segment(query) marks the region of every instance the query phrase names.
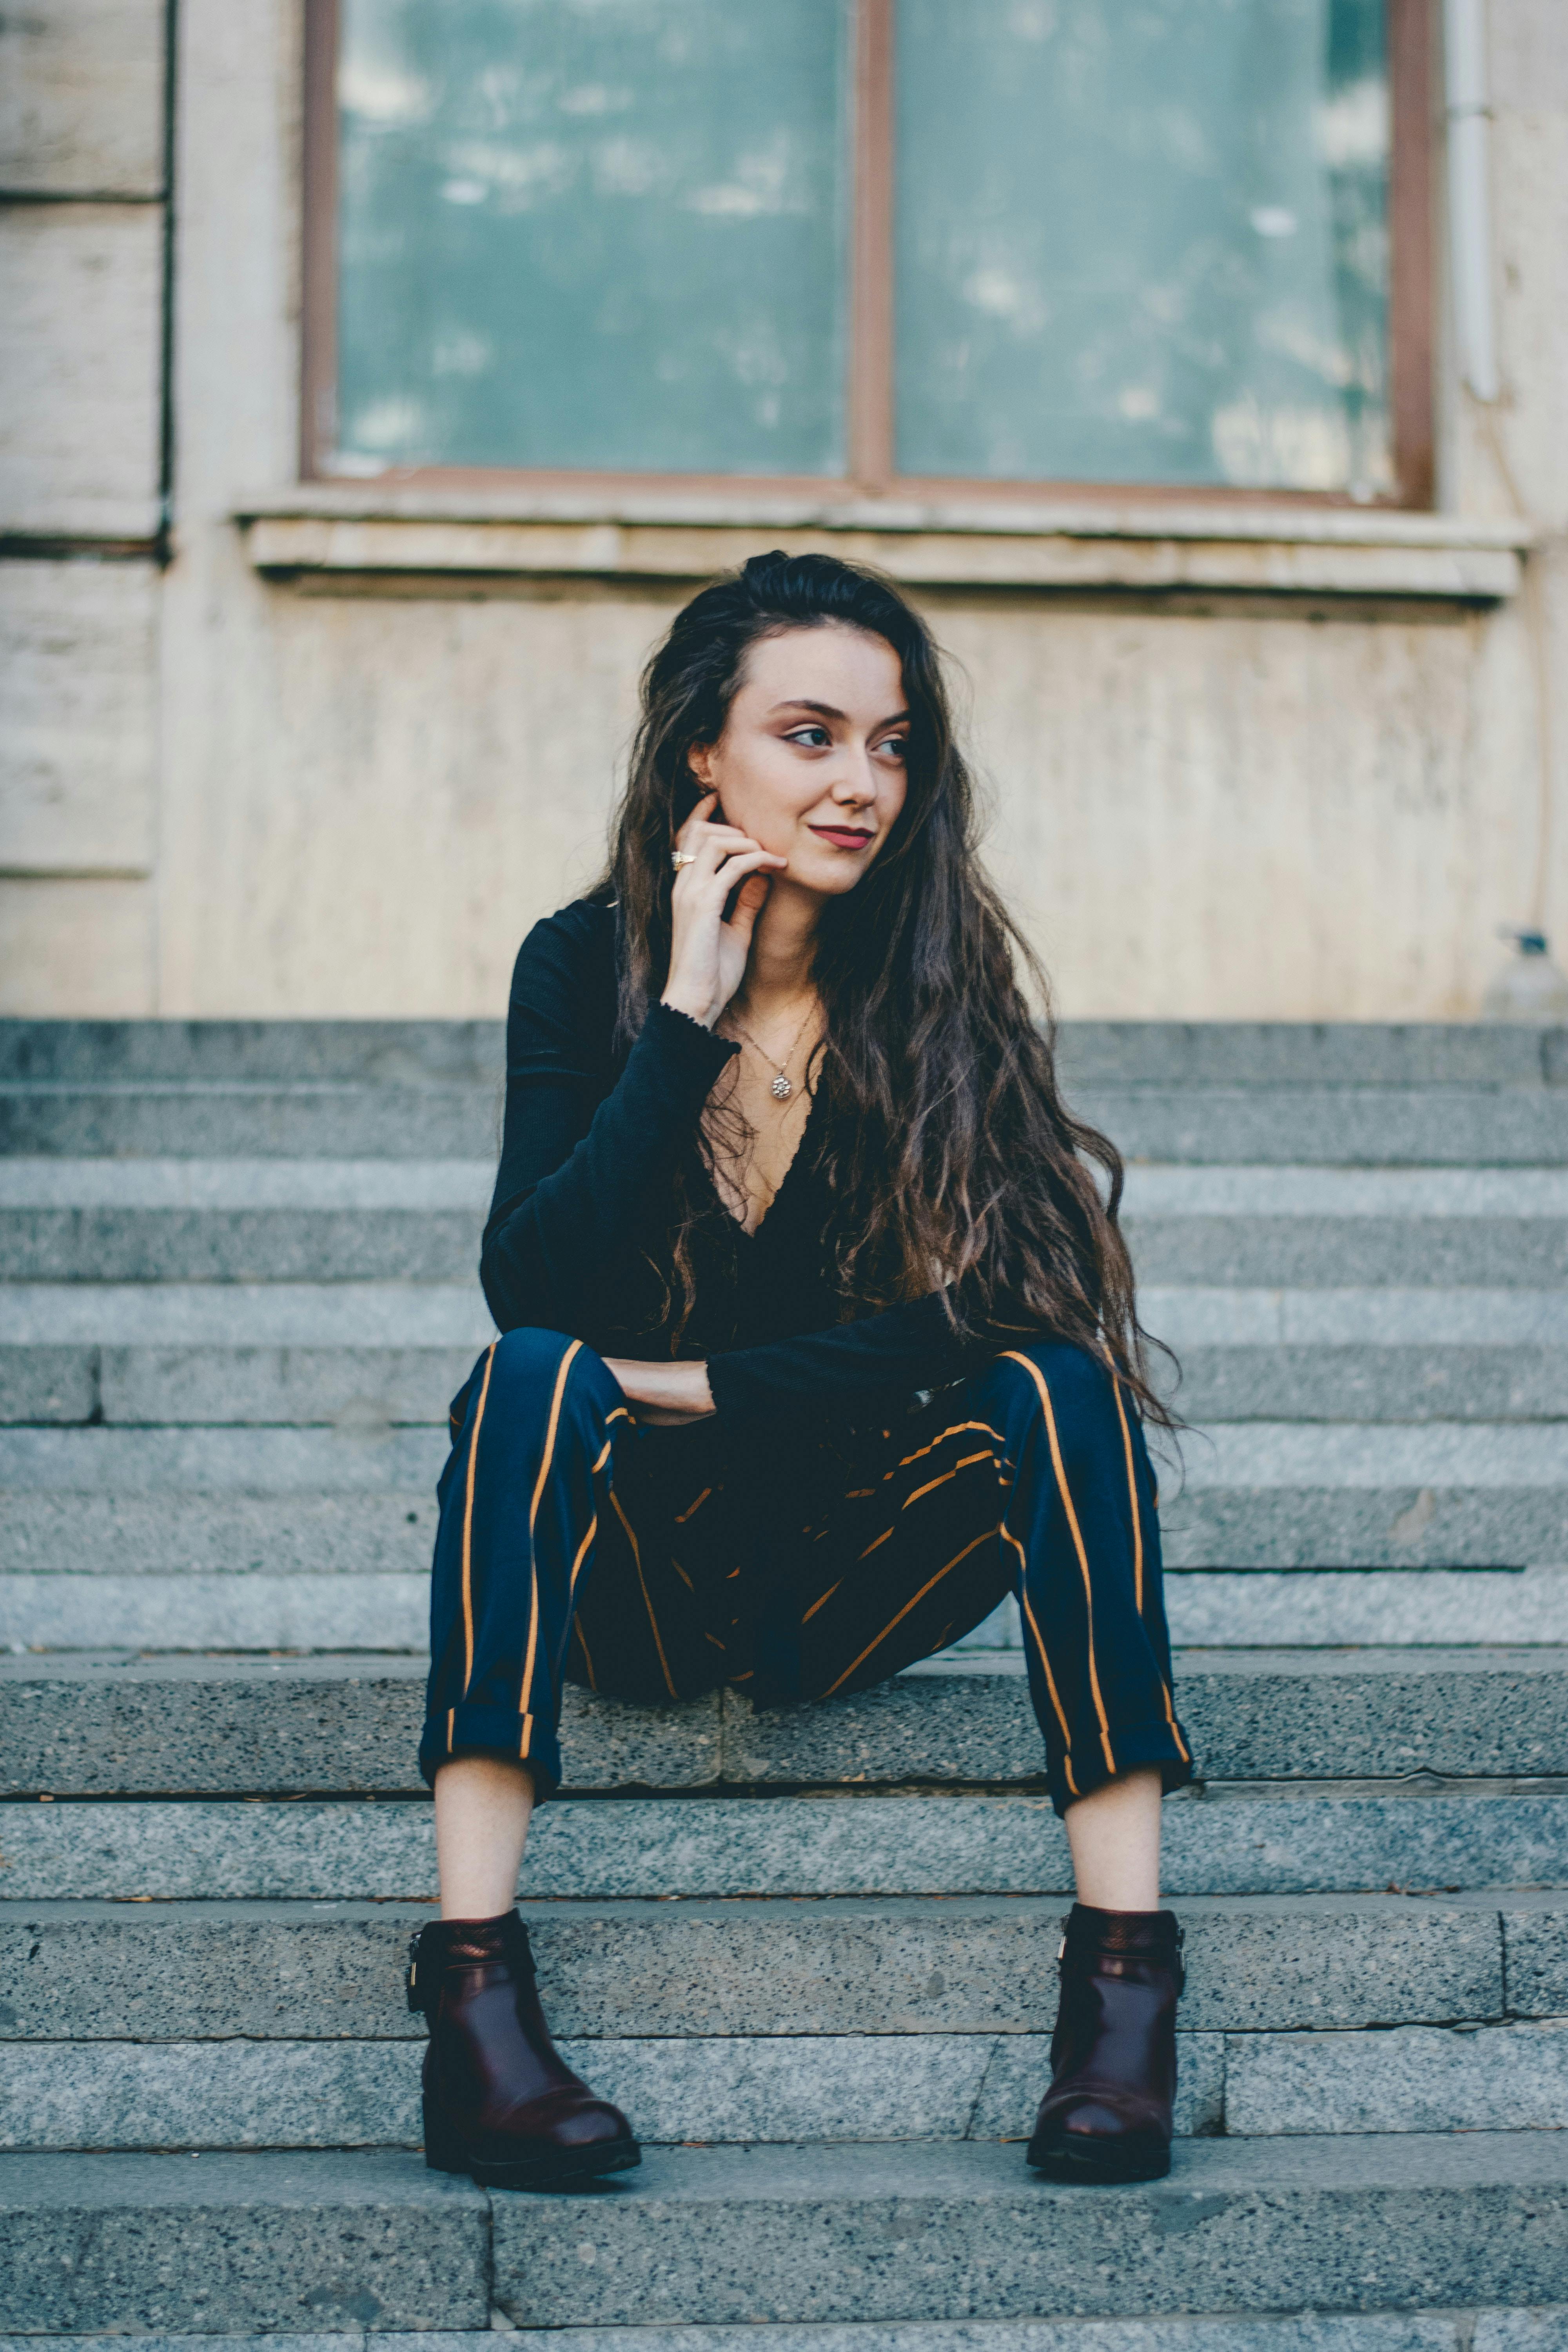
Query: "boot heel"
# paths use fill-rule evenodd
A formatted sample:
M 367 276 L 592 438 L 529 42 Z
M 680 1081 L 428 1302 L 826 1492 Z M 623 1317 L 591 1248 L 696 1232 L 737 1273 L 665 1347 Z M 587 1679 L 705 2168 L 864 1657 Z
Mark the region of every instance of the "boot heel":
M 426 2168 L 447 2173 L 463 2174 L 469 2172 L 469 2165 L 454 2136 L 440 2124 L 431 2111 L 430 2103 L 426 2100 L 424 2105 L 424 2150 Z

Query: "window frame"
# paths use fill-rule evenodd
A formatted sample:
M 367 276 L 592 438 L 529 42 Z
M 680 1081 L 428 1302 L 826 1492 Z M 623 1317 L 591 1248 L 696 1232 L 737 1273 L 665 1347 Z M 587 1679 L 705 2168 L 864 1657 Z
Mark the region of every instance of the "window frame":
M 855 0 L 851 222 L 847 352 L 847 467 L 844 476 L 723 474 L 457 467 L 388 467 L 378 483 L 450 491 L 514 488 L 610 497 L 638 492 L 786 496 L 848 506 L 869 500 L 984 503 L 1103 502 L 1430 509 L 1435 487 L 1434 7 L 1436 0 L 1387 0 L 1391 124 L 1389 359 L 1394 490 L 1366 501 L 1344 492 L 1212 485 L 900 476 L 894 467 L 893 201 L 893 0 Z M 336 391 L 338 0 L 305 0 L 301 366 L 299 467 L 301 482 L 342 482 L 320 461 L 331 444 Z

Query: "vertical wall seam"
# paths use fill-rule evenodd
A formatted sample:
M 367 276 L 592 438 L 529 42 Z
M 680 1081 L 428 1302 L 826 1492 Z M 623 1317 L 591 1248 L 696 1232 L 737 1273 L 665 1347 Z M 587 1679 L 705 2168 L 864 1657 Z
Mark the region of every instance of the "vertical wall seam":
M 176 440 L 174 396 L 179 0 L 164 0 L 163 104 L 163 198 L 158 435 L 158 518 L 153 554 L 160 584 L 174 558 L 174 501 Z M 162 1016 L 166 1010 L 166 977 L 163 961 L 163 845 L 167 788 L 163 604 L 162 592 L 157 598 L 152 671 L 153 685 L 153 759 L 147 951 L 152 1015 Z
M 163 568 L 172 561 L 175 460 L 174 399 L 175 197 L 176 194 L 179 0 L 165 0 L 163 148 L 163 195 L 162 308 L 160 341 L 159 514 L 157 560 Z

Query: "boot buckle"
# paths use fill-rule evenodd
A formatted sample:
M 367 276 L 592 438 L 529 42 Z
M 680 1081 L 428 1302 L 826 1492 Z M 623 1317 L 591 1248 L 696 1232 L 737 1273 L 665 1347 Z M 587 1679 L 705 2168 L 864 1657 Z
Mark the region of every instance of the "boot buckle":
M 419 1949 L 424 1931 L 422 1927 L 413 1933 L 408 1945 L 405 1980 L 406 2007 L 410 2012 L 424 2012 L 428 2019 L 429 2011 L 427 1992 L 418 1985 Z

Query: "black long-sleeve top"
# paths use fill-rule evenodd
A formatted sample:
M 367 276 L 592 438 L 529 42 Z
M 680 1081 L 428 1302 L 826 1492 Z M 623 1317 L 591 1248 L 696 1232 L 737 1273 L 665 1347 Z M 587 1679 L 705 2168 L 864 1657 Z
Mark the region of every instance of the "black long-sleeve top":
M 832 1274 L 833 1199 L 821 1171 L 826 1111 L 820 1101 L 810 1110 L 796 1155 L 759 1227 L 749 1236 L 717 1195 L 700 1150 L 700 1116 L 715 1080 L 739 1046 L 658 1002 L 619 1067 L 612 1045 L 616 1006 L 616 915 L 613 907 L 579 900 L 534 926 L 517 956 L 509 1009 L 505 1114 L 500 1170 L 481 1250 L 481 1285 L 500 1329 L 536 1325 L 582 1337 L 601 1354 L 669 1361 L 684 1292 L 673 1270 L 674 1178 L 682 1170 L 698 1217 L 689 1240 L 697 1300 L 678 1346 L 681 1360 L 705 1359 L 717 1412 L 728 1423 L 826 1409 L 851 1420 L 960 1377 L 987 1350 L 983 1342 L 955 1334 L 940 1294 L 849 1321 Z

